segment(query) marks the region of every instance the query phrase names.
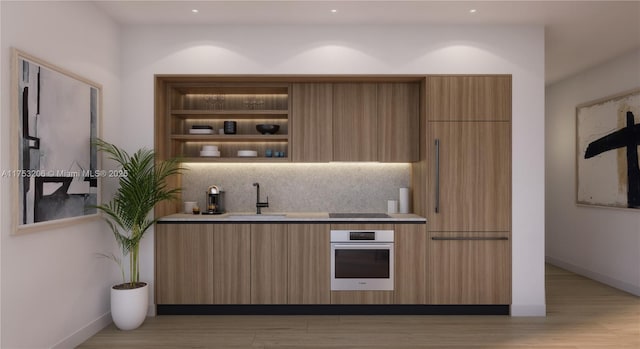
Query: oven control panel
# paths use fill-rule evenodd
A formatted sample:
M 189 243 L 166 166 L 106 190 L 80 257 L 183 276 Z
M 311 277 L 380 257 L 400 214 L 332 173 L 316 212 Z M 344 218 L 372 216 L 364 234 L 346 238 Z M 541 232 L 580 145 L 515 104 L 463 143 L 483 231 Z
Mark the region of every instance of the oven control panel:
M 394 242 L 394 230 L 377 230 L 373 231 L 369 230 L 331 230 L 331 242 L 361 242 L 365 241 L 370 242 Z

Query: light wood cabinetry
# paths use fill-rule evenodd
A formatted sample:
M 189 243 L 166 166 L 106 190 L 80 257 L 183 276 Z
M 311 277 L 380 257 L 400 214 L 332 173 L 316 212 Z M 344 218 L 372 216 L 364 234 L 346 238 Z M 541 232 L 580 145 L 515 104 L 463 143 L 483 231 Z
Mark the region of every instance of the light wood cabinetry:
M 156 229 L 156 301 L 159 304 L 250 304 L 250 232 L 249 225 L 237 224 L 220 225 L 202 224 L 157 224 Z
M 378 146 L 378 160 L 382 162 L 413 162 L 419 160 L 419 112 L 420 102 L 419 97 L 420 87 L 419 83 L 378 83 L 377 89 L 378 138 L 376 142 Z
M 373 83 L 335 83 L 333 87 L 334 96 L 333 101 L 333 161 L 378 161 L 377 134 L 377 85 Z
M 395 276 L 394 299 L 394 304 L 425 304 L 427 300 L 426 277 L 427 279 L 427 237 L 426 226 L 422 224 L 396 224 L 394 230 L 395 242 L 394 246 L 395 252 Z
M 279 83 L 255 82 L 244 80 L 228 82 L 214 78 L 187 76 L 156 76 L 156 150 L 161 158 L 180 157 L 189 162 L 288 161 L 289 147 L 289 83 Z M 277 124 L 281 127 L 275 135 L 262 135 L 256 129 L 256 124 Z M 216 145 L 220 152 L 220 157 L 201 156 L 200 152 L 203 145 Z M 219 130 L 224 128 L 224 121 L 236 121 L 236 134 L 220 134 Z M 237 150 L 255 150 L 259 153 L 256 158 L 238 157 Z M 265 149 L 284 153 L 286 157 L 265 157 Z M 211 130 L 193 130 L 194 127 L 211 127 Z
M 217 225 L 208 225 L 213 231 L 213 248 L 214 304 L 249 304 L 251 300 L 250 294 L 251 284 L 251 251 L 250 247 L 251 237 L 250 225 L 244 224 L 221 224 Z M 200 225 L 186 225 L 187 227 Z
M 291 115 L 292 127 L 292 148 L 291 155 L 294 162 L 328 162 L 333 160 L 333 85 L 329 83 L 293 83 L 292 88 L 292 111 Z
M 429 144 L 434 160 L 430 163 L 429 190 L 430 195 L 428 225 L 430 231 L 511 231 L 511 144 L 510 140 L 511 124 L 507 122 L 429 122 Z M 436 147 L 435 142 L 440 143 Z
M 392 304 L 394 301 L 394 291 L 331 291 L 331 304 Z
M 417 82 L 343 83 L 325 83 L 292 83 L 292 111 L 291 115 L 292 133 L 291 137 L 293 161 L 300 162 L 356 161 L 407 162 L 418 161 L 419 94 L 420 86 Z
M 508 232 L 500 233 L 438 233 L 434 232 L 429 234 L 429 273 L 430 279 L 429 286 L 429 304 L 511 304 L 511 249 Z
M 289 253 L 288 264 L 288 304 L 330 304 L 330 298 L 330 226 L 326 224 L 294 224 L 289 226 L 288 249 Z
M 155 299 L 158 304 L 210 304 L 214 302 L 213 295 L 214 278 L 213 265 L 213 238 L 210 225 L 161 224 L 156 226 L 155 232 L 156 248 L 155 252 L 156 258 Z
M 425 126 L 421 130 L 422 147 L 421 161 L 414 166 L 414 178 L 419 178 L 414 186 L 418 191 L 415 207 L 427 217 L 427 226 L 430 233 L 428 241 L 427 283 L 429 304 L 509 304 L 511 279 L 510 271 L 511 231 L 511 75 L 487 75 L 483 76 L 429 76 L 426 80 L 426 93 Z
M 282 224 L 251 224 L 251 304 L 287 304 L 287 286 L 288 278 L 287 247 L 288 239 L 287 226 Z
M 511 101 L 511 75 L 444 75 L 442 76 L 428 76 L 426 89 L 427 99 L 426 107 L 428 121 L 510 121 L 512 108 Z

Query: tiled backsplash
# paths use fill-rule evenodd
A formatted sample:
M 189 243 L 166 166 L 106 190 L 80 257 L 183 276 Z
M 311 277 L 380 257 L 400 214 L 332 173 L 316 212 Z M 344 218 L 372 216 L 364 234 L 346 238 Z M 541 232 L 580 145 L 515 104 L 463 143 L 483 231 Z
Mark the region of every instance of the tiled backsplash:
M 268 195 L 270 208 L 262 209 L 264 213 L 275 212 L 387 212 L 387 200 L 398 199 L 399 188 L 410 186 L 410 164 L 384 163 L 294 163 L 261 163 L 251 164 L 243 163 L 209 164 L 189 163 L 184 165 L 188 169 L 183 176 L 183 201 L 197 201 L 200 207 L 204 207 L 207 188 L 211 185 L 220 185 L 225 192 L 225 209 L 230 212 L 255 212 L 256 188 L 252 185 L 255 181 L 260 183 L 261 201 L 265 201 Z

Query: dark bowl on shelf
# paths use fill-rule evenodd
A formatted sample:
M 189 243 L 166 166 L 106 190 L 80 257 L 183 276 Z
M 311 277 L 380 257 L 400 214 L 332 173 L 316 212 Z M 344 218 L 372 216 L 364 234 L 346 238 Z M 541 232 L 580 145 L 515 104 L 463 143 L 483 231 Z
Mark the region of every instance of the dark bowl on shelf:
M 264 135 L 265 134 L 276 134 L 280 127 L 280 125 L 274 124 L 257 124 L 256 127 L 257 131 Z

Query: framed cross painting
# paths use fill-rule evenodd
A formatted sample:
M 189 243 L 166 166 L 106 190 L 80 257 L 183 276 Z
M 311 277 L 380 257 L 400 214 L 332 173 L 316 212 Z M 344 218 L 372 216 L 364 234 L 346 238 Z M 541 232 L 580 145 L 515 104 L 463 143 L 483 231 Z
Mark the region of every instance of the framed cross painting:
M 93 141 L 99 136 L 101 85 L 13 48 L 12 93 L 12 152 L 14 168 L 4 171 L 3 176 L 12 178 L 14 186 L 13 206 L 14 234 L 47 229 L 97 217 L 97 211 L 94 207 L 99 201 L 98 155 Z
M 621 208 L 640 209 L 640 170 L 638 157 L 640 146 L 640 87 L 636 89 L 594 101 L 578 105 L 576 109 L 577 143 L 577 204 Z

